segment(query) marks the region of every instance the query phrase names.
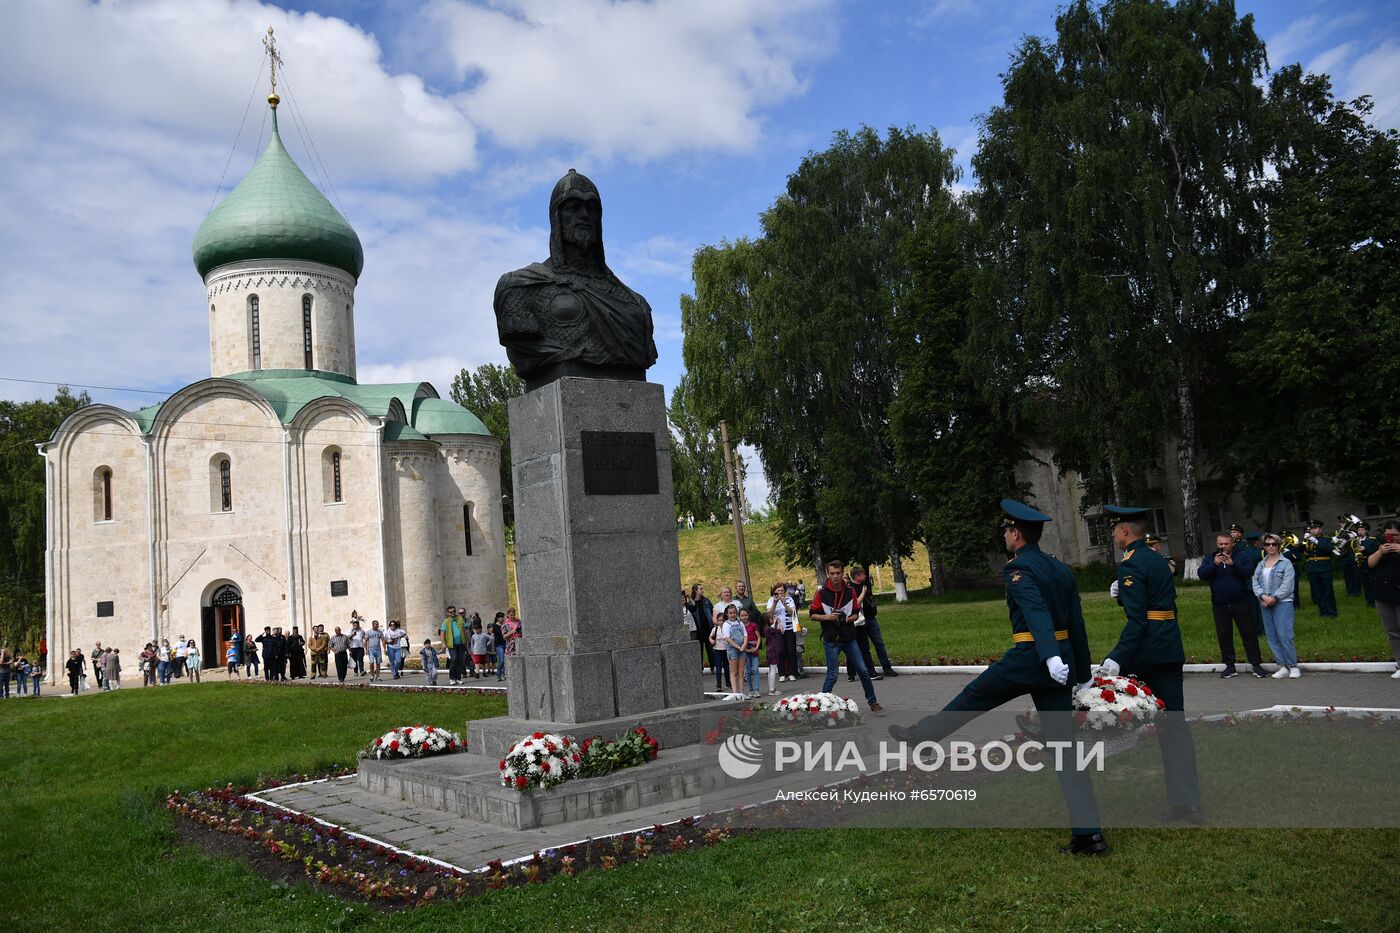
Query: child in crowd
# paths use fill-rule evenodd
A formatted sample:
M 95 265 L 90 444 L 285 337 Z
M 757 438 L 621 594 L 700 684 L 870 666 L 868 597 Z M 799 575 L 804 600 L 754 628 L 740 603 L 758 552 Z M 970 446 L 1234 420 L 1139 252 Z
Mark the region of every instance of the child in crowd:
M 239 666 L 238 661 L 239 649 L 236 643 L 231 642 L 226 651 L 227 672 L 230 679 L 239 674 Z
M 779 672 L 781 666 L 784 635 L 783 625 L 775 612 L 763 613 L 764 626 L 763 631 L 765 647 L 765 658 L 768 668 L 768 677 L 769 695 L 775 696 L 779 694 L 777 687 Z
M 750 617 L 749 609 L 740 609 L 740 619 L 745 629 L 744 650 L 745 689 L 750 699 L 762 696 L 759 687 L 759 660 L 760 634 L 757 620 Z
M 37 698 L 41 696 L 41 683 L 45 672 L 36 664 L 32 666 L 31 673 L 33 688 L 33 696 Z
M 746 629 L 739 617 L 739 608 L 732 603 L 726 607 L 722 634 L 730 675 L 731 692 L 738 693 L 742 691 L 744 666 L 743 653 L 746 636 Z
M 471 677 L 485 677 L 488 672 L 488 666 L 492 671 L 494 667 L 495 655 L 491 635 L 483 631 L 482 623 L 478 620 L 472 623 L 471 651 L 475 668 L 472 672 Z
M 427 678 L 427 685 L 432 686 L 437 686 L 437 680 L 439 656 L 430 639 L 425 639 L 423 646 L 420 650 L 420 655 L 422 659 L 423 669 Z
M 22 655 L 16 658 L 14 665 L 14 676 L 16 683 L 16 696 L 23 696 L 27 695 L 29 682 L 31 671 L 31 665 Z

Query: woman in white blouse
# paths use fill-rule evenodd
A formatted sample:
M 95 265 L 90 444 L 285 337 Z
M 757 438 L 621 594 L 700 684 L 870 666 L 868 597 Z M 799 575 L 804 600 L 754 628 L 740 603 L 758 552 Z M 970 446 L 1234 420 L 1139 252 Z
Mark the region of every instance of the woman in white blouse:
M 772 614 L 775 624 L 783 631 L 779 667 L 782 681 L 796 680 L 799 661 L 797 650 L 797 613 L 795 601 L 787 594 L 784 583 L 777 583 L 772 587 L 766 608 L 768 613 Z

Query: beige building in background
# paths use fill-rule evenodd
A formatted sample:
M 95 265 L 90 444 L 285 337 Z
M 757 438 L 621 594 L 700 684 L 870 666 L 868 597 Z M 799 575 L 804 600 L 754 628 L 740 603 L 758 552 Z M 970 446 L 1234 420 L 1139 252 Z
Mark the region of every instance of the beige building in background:
M 292 161 L 277 134 L 274 96 L 272 139 L 247 176 L 205 219 L 195 239 L 194 260 L 208 290 L 211 378 L 187 386 L 159 404 L 132 413 L 109 405 L 89 405 L 72 414 L 39 449 L 47 462 L 46 621 L 52 682 L 72 648 L 90 652 L 96 642 L 119 648 L 134 680 L 137 655 L 148 640 L 195 639 L 205 667 L 221 666 L 233 631 L 260 633 L 264 626 L 347 628 L 352 609 L 368 619 L 399 620 L 417 640 L 429 635 L 450 602 L 488 615 L 507 606 L 505 546 L 499 466 L 501 444 L 470 411 L 441 397 L 429 382 L 363 386 L 355 380 L 354 293 L 364 260 L 357 234 Z

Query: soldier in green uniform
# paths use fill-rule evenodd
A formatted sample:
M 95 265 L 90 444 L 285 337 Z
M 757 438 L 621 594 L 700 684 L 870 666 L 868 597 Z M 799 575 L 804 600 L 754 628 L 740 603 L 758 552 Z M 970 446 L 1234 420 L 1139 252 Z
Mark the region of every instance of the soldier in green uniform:
M 1201 819 L 1200 796 L 1194 745 L 1184 714 L 1183 668 L 1185 657 L 1176 611 L 1174 579 L 1165 559 L 1145 543 L 1147 509 L 1106 505 L 1103 511 L 1109 517 L 1114 544 L 1125 554 L 1118 567 L 1118 594 L 1127 619 L 1119 641 L 1099 667 L 1110 676 L 1131 675 L 1144 682 L 1165 704 L 1163 720 L 1157 731 L 1162 757 L 1169 809 L 1161 818 L 1165 821 L 1183 820 L 1197 822 Z
M 891 726 L 888 733 L 907 744 L 941 740 L 979 713 L 987 712 L 1028 693 L 1038 711 L 1056 714 L 1042 717 L 1045 736 L 1052 741 L 1072 741 L 1072 686 L 1089 684 L 1091 661 L 1077 585 L 1068 567 L 1038 547 L 1044 525 L 1052 518 L 1020 502 L 1004 498 L 1001 503 L 1004 516 L 1001 528 L 1005 545 L 1014 555 L 1003 570 L 1012 629 L 1012 645 L 999 659 L 965 687 L 940 713 L 925 717 L 910 727 Z M 1100 854 L 1109 849 L 1100 831 L 1097 801 L 1088 774 L 1070 767 L 1057 771 L 1073 829 L 1071 843 L 1060 851 L 1078 855 Z
M 1370 536 L 1369 524 L 1363 521 L 1357 527 L 1357 537 L 1353 543 L 1362 589 L 1368 607 L 1375 608 L 1374 582 L 1371 569 L 1368 563 L 1368 558 L 1379 549 L 1380 542 Z
M 1335 552 L 1333 542 L 1323 534 L 1323 522 L 1315 519 L 1309 522 L 1308 532 L 1304 537 L 1303 546 L 1311 597 L 1322 618 L 1336 618 L 1338 613 L 1333 586 L 1333 569 L 1332 562 Z
M 1262 536 L 1261 532 L 1257 530 L 1244 532 L 1242 544 L 1237 545 L 1237 549 L 1242 549 L 1248 552 L 1253 566 L 1257 567 L 1263 559 L 1263 552 L 1259 542 Z M 1256 632 L 1261 634 L 1265 631 L 1263 622 L 1262 607 L 1257 599 L 1251 599 L 1250 603 Z

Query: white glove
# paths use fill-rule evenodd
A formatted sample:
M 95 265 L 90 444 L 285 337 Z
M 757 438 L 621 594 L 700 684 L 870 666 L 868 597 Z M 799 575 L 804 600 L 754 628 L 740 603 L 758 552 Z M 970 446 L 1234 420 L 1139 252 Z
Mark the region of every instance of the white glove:
M 1051 678 L 1056 682 L 1063 685 L 1067 683 L 1069 669 L 1066 663 L 1058 656 L 1055 656 L 1046 660 L 1046 665 Z
M 1092 679 L 1081 684 L 1077 685 L 1076 690 L 1080 691 L 1088 689 L 1093 686 L 1093 681 Z
M 1120 664 L 1111 658 L 1105 658 L 1099 667 L 1099 671 L 1108 676 L 1118 676 L 1121 670 Z
M 1119 582 L 1115 579 L 1111 584 L 1109 591 L 1111 598 L 1117 599 L 1119 590 Z

